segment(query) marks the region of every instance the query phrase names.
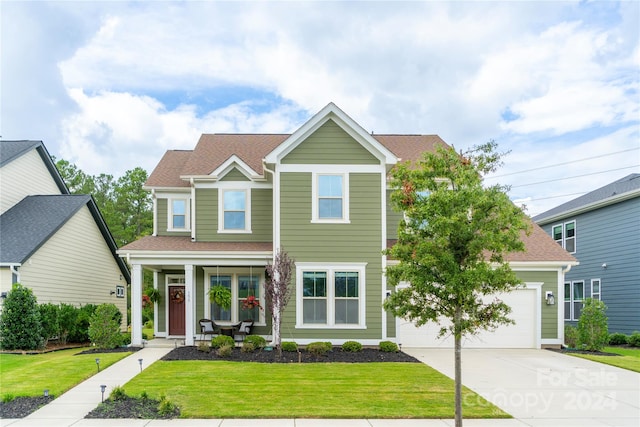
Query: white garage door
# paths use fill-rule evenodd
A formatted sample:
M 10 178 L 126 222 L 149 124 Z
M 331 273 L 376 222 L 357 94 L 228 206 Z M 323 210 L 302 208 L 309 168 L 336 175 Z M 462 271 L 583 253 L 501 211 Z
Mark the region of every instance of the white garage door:
M 493 332 L 483 331 L 476 335 L 463 338 L 462 344 L 463 348 L 538 348 L 539 324 L 538 294 L 540 288 L 524 288 L 498 296 L 513 309 L 509 317 L 515 321 L 515 325 L 502 325 Z M 452 348 L 454 344 L 454 339 L 450 336 L 437 338 L 440 327 L 434 323 L 430 323 L 418 328 L 413 324 L 403 319 L 397 319 L 398 342 L 407 347 L 439 347 Z

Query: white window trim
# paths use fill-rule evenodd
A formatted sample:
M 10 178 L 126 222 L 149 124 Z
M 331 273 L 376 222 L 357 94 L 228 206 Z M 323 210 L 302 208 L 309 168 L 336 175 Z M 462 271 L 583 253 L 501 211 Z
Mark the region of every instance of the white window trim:
M 303 262 L 298 262 L 296 266 L 296 329 L 366 329 L 366 277 L 365 273 L 367 263 L 335 263 L 329 264 L 325 263 Z M 327 272 L 327 324 L 305 324 L 303 314 L 303 294 L 302 290 L 303 282 L 303 271 Z M 358 287 L 358 299 L 359 319 L 358 324 L 335 324 L 335 296 L 334 274 L 337 272 L 357 272 L 359 280 Z
M 251 188 L 246 187 L 244 188 L 225 188 L 218 188 L 218 233 L 223 234 L 248 234 L 252 233 L 251 226 Z M 245 192 L 245 229 L 224 229 L 224 194 L 226 191 Z
M 570 285 L 569 288 L 570 292 L 569 299 L 569 313 L 565 313 L 565 321 L 577 321 L 580 319 L 575 317 L 575 303 L 579 302 L 584 304 L 585 297 L 586 284 L 584 280 L 575 280 L 573 281 L 565 281 Z M 576 300 L 574 294 L 574 284 L 582 283 L 583 292 L 583 296 L 581 300 Z
M 315 172 L 312 172 L 312 216 L 311 223 L 322 223 L 345 224 L 350 223 L 349 214 L 350 209 L 349 208 L 349 173 Z M 318 192 L 318 182 L 319 176 L 341 176 L 343 186 L 342 193 L 343 207 L 342 218 L 319 218 L 318 201 L 319 197 Z
M 238 276 L 252 275 L 258 278 L 258 284 L 260 291 L 260 302 L 263 308 L 259 310 L 259 321 L 254 323 L 254 326 L 266 326 L 265 309 L 266 303 L 265 299 L 264 280 L 264 270 L 261 268 L 255 268 L 252 270 L 248 268 L 218 268 L 204 267 L 204 312 L 206 318 L 211 318 L 211 303 L 209 299 L 209 293 L 211 277 L 222 276 L 231 276 L 232 305 L 230 309 L 231 313 L 231 321 L 223 321 L 214 319 L 217 324 L 226 325 L 236 324 L 244 319 L 236 318 L 239 310 L 238 283 Z
M 594 294 L 594 282 L 597 282 L 599 286 L 599 291 L 595 294 L 598 295 L 598 300 L 602 301 L 602 282 L 600 278 L 594 278 L 596 279 L 591 279 L 590 284 L 590 297 L 593 298 Z
M 574 225 L 574 235 L 572 238 L 574 242 L 574 250 L 569 253 L 573 254 L 577 252 L 577 227 L 576 220 L 573 220 L 565 222 L 559 223 L 552 225 L 551 230 L 551 236 L 557 243 L 561 245 L 562 248 L 566 250 L 566 242 L 567 238 L 566 231 L 566 225 L 573 223 Z M 561 231 L 562 235 L 560 240 L 556 240 L 554 236 L 554 230 L 557 226 L 561 227 Z
M 185 196 L 186 197 L 172 197 L 167 199 L 167 216 L 167 231 L 174 232 L 187 232 L 191 230 L 190 212 L 191 208 L 190 198 Z M 184 201 L 185 205 L 185 228 L 173 228 L 173 202 L 180 200 Z

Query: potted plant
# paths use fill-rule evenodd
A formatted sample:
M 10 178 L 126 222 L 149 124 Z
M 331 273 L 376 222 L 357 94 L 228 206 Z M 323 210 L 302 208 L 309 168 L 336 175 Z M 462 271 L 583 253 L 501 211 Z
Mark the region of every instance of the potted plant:
M 161 298 L 159 289 L 153 288 L 154 287 L 149 287 L 147 288 L 146 288 L 144 293 L 146 294 L 151 302 L 155 304 L 159 303 Z
M 215 285 L 210 288 L 209 295 L 210 302 L 217 304 L 221 308 L 226 310 L 230 309 L 231 305 L 231 291 L 227 287 L 220 285 Z

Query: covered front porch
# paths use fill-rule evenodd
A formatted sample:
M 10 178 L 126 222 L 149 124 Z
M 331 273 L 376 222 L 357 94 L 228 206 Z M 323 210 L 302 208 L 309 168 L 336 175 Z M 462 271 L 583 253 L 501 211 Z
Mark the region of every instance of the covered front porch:
M 254 323 L 253 333 L 270 336 L 271 330 L 268 313 L 263 309 L 266 305 L 264 298 L 265 267 L 273 260 L 272 243 L 242 243 L 190 242 L 185 249 L 181 238 L 164 238 L 157 236 L 149 236 L 122 248 L 119 252 L 130 264 L 132 272 L 131 297 L 131 346 L 143 346 L 142 332 L 143 326 L 142 316 L 144 284 L 143 271 L 152 272 L 153 287 L 159 291 L 159 298 L 154 307 L 154 336 L 165 339 L 183 341 L 185 345 L 194 345 L 200 334 L 199 319 L 215 319 L 216 324 L 231 325 L 250 318 Z M 209 289 L 217 284 L 231 290 L 231 308 L 225 309 L 209 301 Z M 248 297 L 253 297 L 262 307 L 247 307 L 246 301 Z M 166 241 L 159 243 L 158 238 Z M 167 245 L 174 246 L 172 251 Z

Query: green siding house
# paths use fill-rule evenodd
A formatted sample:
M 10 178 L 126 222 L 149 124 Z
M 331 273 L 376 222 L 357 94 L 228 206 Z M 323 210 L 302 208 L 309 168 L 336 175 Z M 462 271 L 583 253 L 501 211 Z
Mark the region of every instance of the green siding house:
M 382 251 L 393 243 L 401 214 L 389 209 L 387 178 L 395 163 L 415 159 L 445 142 L 435 135 L 372 135 L 331 102 L 292 134 L 203 134 L 193 150 L 167 151 L 145 184 L 154 199 L 154 233 L 120 249 L 119 254 L 132 265 L 132 345 L 142 344 L 141 324 L 142 270 L 151 271 L 161 296 L 156 308 L 155 336 L 182 339 L 190 346 L 200 337 L 199 318 L 214 319 L 217 324 L 232 325 L 247 318 L 254 321 L 253 333 L 271 338 L 270 314 L 259 308 L 246 309 L 244 301 L 252 295 L 264 306 L 265 267 L 280 247 L 296 260 L 292 298 L 283 316 L 282 339 L 304 344 L 320 339 L 338 344 L 351 339 L 372 346 L 383 340 L 393 340 L 408 346 L 433 346 L 444 345 L 427 331 L 386 314 L 381 305 L 390 291 L 384 273 L 389 261 Z M 528 252 L 514 255 L 513 265 L 529 286 L 514 299 L 514 308 L 524 319 L 519 328 L 498 333 L 503 339 L 481 340 L 479 345 L 536 347 L 561 344 L 563 324 L 557 315 L 557 306 L 544 303 L 547 292 L 557 295 L 565 271 L 576 261 L 540 229 L 525 238 Z M 208 289 L 217 284 L 230 288 L 233 306 L 227 311 L 209 302 Z M 528 341 L 511 343 L 509 336 L 526 334 Z

